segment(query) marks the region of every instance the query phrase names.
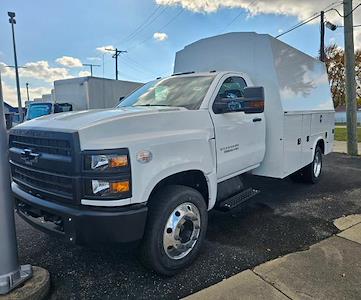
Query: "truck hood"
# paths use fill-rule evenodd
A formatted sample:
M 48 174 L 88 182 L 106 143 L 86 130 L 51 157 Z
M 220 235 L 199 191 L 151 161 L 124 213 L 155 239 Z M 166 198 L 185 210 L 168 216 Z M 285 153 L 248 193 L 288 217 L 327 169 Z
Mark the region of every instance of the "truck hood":
M 214 132 L 212 122 L 208 110 L 188 110 L 184 108 L 162 107 L 131 107 L 127 108 L 122 108 L 102 110 L 93 110 L 55 114 L 42 117 L 26 122 L 15 127 L 15 129 L 23 129 L 48 130 L 58 132 L 76 132 L 78 133 L 82 150 L 91 149 L 95 150 L 100 149 L 113 149 L 125 147 L 131 147 L 137 144 L 149 145 L 156 142 L 163 143 L 170 140 L 188 140 L 201 139 L 208 142 L 214 136 Z
M 78 130 L 80 131 L 90 127 L 97 126 L 106 123 L 112 122 L 121 119 L 140 116 L 148 114 L 157 114 L 161 112 L 171 112 L 185 110 L 185 108 L 171 107 L 162 107 L 129 107 L 125 108 L 103 109 L 86 110 L 84 111 L 62 113 L 46 115 L 33 120 L 27 121 L 16 127 L 18 129 L 24 128 L 29 129 L 29 127 L 34 128 L 38 128 L 68 130 Z

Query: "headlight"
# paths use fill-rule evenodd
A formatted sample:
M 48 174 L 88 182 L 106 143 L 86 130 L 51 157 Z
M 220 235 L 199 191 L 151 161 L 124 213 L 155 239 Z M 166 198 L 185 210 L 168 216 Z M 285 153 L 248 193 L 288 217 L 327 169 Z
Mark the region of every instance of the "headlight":
M 129 166 L 128 158 L 128 154 L 96 154 L 94 155 L 86 155 L 85 158 L 85 170 L 89 171 L 108 172 L 118 172 L 125 168 Z
M 131 186 L 130 179 L 109 179 L 106 178 L 102 179 L 86 179 L 84 188 L 84 196 L 89 199 L 102 199 L 107 200 L 122 199 L 131 197 Z
M 91 183 L 92 193 L 94 196 L 111 197 L 123 194 L 124 193 L 128 193 L 130 190 L 130 184 L 128 180 L 116 181 L 96 180 L 92 180 Z
M 83 152 L 83 168 L 82 172 L 83 182 L 83 196 L 87 199 L 102 199 L 106 200 L 123 199 L 128 198 L 132 196 L 131 189 L 131 170 L 130 166 L 129 153 L 128 149 L 122 148 L 124 149 L 106 150 L 89 150 Z

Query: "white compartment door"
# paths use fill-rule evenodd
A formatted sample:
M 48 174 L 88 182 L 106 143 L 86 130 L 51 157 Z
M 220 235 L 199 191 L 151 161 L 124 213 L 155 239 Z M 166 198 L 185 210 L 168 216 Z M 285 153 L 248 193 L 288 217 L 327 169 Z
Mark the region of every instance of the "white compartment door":
M 302 146 L 302 158 L 303 166 L 305 166 L 312 162 L 313 158 L 313 148 L 312 150 L 313 145 L 311 137 L 311 118 L 312 120 L 311 114 L 304 114 L 303 117 L 303 129 L 302 142 L 301 140 Z
M 303 164 L 302 155 L 303 131 L 303 118 L 302 114 L 298 115 L 287 115 L 286 113 L 284 120 L 284 171 L 285 177 L 301 168 Z

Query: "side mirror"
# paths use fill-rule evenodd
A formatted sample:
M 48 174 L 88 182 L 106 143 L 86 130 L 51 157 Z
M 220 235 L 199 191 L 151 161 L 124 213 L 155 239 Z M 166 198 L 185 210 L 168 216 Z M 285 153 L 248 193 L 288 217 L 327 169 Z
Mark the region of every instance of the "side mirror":
M 264 112 L 264 103 L 265 99 L 264 92 L 264 88 L 262 87 L 248 87 L 244 89 L 244 93 L 243 102 L 244 103 L 243 107 L 243 111 L 246 113 L 260 113 Z

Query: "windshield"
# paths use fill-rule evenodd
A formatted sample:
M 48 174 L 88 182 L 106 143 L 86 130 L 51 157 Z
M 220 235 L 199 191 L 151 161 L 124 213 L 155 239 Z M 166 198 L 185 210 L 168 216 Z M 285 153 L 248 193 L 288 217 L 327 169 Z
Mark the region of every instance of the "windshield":
M 118 107 L 141 106 L 160 106 L 183 107 L 192 110 L 200 109 L 199 108 L 215 76 L 199 76 L 179 77 L 175 76 L 150 82 L 145 85 L 121 101 Z
M 52 104 L 50 103 L 41 103 L 37 104 L 30 104 L 28 108 L 26 120 L 31 120 L 38 117 L 50 114 L 51 112 Z

